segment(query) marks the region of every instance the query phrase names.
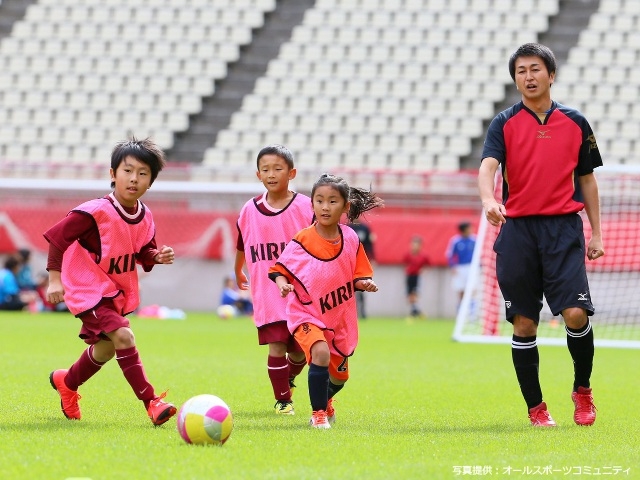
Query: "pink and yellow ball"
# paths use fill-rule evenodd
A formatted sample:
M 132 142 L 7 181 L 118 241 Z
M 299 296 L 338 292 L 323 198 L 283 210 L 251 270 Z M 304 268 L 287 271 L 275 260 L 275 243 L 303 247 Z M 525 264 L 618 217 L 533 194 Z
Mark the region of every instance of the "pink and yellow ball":
M 185 442 L 193 444 L 207 444 L 222 445 L 227 441 L 233 428 L 233 419 L 231 411 L 227 404 L 217 396 L 208 394 L 202 394 L 191 398 L 184 403 L 178 412 L 177 421 L 178 431 Z

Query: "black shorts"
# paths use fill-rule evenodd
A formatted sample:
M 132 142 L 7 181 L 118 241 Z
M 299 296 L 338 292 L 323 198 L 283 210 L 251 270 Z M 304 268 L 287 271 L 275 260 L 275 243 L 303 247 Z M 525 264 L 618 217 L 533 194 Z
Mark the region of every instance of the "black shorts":
M 406 289 L 407 295 L 411 295 L 412 294 L 417 293 L 419 282 L 419 275 L 418 275 L 411 274 L 406 276 Z
M 585 243 L 582 218 L 577 214 L 554 216 L 534 216 L 508 219 L 502 226 L 494 245 L 494 250 L 497 254 L 496 263 L 497 278 L 505 303 L 507 320 L 511 322 L 516 314 L 527 317 L 538 323 L 544 295 L 553 315 L 559 315 L 565 308 L 576 307 L 583 308 L 589 316 L 594 314 L 586 272 L 585 257 Z

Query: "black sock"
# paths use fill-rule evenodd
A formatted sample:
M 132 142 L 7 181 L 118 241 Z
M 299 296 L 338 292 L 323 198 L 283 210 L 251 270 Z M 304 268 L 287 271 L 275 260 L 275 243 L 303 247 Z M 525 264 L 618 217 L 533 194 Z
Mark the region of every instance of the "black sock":
M 574 364 L 574 381 L 573 390 L 576 391 L 581 386 L 586 388 L 590 388 L 590 377 L 592 372 L 594 352 L 594 337 L 590 322 L 588 321 L 582 329 L 572 329 L 565 327 L 567 334 L 567 345 Z
M 521 391 L 528 408 L 529 409 L 538 405 L 542 402 L 542 393 L 539 378 L 539 354 L 536 341 L 536 336 L 528 337 L 520 337 L 513 334 L 512 341 L 512 358 Z
M 337 394 L 344 386 L 344 384 L 341 384 L 337 385 L 333 383 L 329 380 L 328 397 L 329 398 L 333 398 L 335 394 Z
M 311 405 L 313 411 L 326 410 L 328 401 L 328 389 L 329 379 L 328 366 L 326 367 L 319 366 L 310 362 L 308 372 L 308 388 Z

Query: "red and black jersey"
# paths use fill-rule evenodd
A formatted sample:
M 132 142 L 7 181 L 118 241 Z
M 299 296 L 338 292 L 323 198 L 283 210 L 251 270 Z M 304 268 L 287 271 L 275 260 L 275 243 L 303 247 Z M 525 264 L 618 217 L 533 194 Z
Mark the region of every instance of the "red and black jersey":
M 602 165 L 602 159 L 592 130 L 587 120 L 578 110 L 567 107 L 554 101 L 544 120 L 540 120 L 537 114 L 520 102 L 498 114 L 490 124 L 485 141 L 482 158 L 492 157 L 500 161 L 503 177 L 503 203 L 507 210 L 507 217 L 519 217 L 535 215 L 557 215 L 580 212 L 584 207 L 578 177 L 592 173 L 595 168 Z

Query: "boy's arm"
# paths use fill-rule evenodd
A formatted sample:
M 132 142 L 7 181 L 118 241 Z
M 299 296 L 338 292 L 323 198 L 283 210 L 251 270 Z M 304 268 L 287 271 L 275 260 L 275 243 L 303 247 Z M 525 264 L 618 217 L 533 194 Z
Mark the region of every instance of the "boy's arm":
M 46 297 L 47 301 L 53 304 L 58 304 L 64 300 L 64 293 L 65 293 L 61 278 L 61 273 L 59 270 L 55 270 L 49 269 L 49 282 L 46 293 Z
M 143 246 L 137 256 L 137 261 L 142 267 L 144 272 L 150 272 L 155 264 L 170 264 L 174 263 L 175 257 L 175 253 L 172 247 L 164 245 L 158 248 L 154 237 L 144 246 Z
M 153 258 L 156 263 L 161 264 L 173 264 L 175 259 L 175 254 L 173 248 L 165 245 L 163 245 L 158 251 L 158 252 Z
M 249 282 L 243 270 L 243 267 L 245 263 L 245 255 L 243 250 L 236 250 L 236 254 L 234 266 L 234 270 L 237 284 L 238 288 L 242 290 L 248 290 L 249 286 Z
M 64 253 L 73 242 L 80 241 L 87 250 L 96 253 L 99 249 L 99 236 L 95 222 L 91 216 L 78 212 L 72 212 L 61 220 L 43 234 L 49 245 L 47 264 L 47 270 L 49 274 L 49 283 L 46 293 L 46 298 L 50 303 L 55 304 L 62 302 L 65 292 L 61 277 L 62 266 Z

